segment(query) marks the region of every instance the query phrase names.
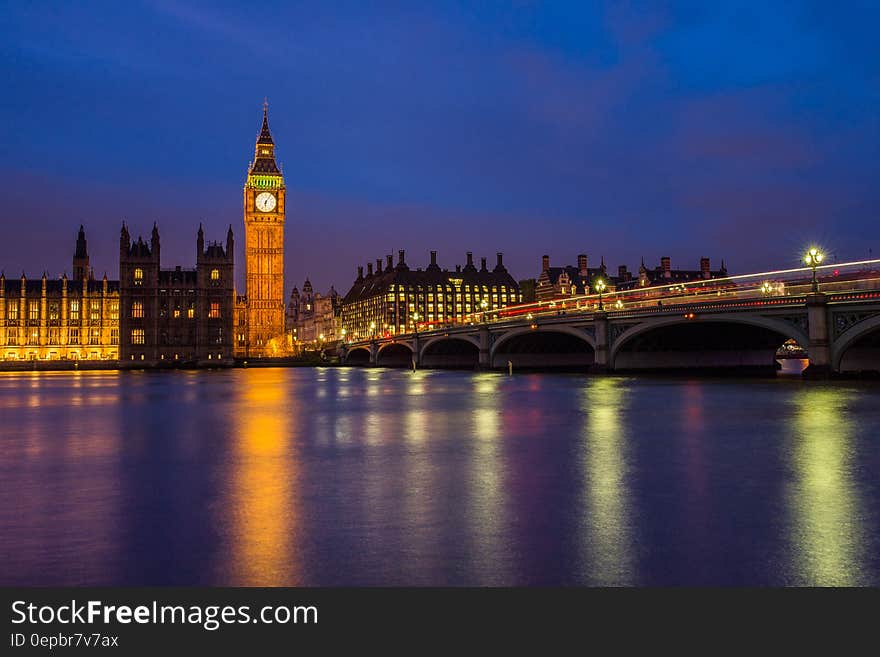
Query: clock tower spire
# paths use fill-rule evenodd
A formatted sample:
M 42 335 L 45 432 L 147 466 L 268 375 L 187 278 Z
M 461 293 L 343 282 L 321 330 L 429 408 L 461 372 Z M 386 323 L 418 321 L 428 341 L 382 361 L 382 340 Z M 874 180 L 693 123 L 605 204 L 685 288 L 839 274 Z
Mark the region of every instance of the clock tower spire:
M 275 161 L 275 144 L 268 125 L 268 102 L 264 100 L 262 125 L 256 141 L 254 159 L 248 171 L 244 192 L 246 306 L 247 320 L 246 344 L 238 346 L 238 355 L 252 357 L 269 357 L 283 354 L 286 343 L 284 336 L 284 234 L 286 190 L 282 173 Z

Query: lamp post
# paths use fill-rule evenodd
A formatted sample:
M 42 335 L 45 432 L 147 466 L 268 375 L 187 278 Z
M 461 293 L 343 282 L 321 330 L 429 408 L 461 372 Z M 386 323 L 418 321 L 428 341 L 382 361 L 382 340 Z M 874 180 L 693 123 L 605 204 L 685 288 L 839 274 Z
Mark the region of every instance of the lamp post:
M 812 293 L 819 293 L 817 274 L 817 268 L 824 258 L 824 254 L 816 248 L 812 246 L 804 256 L 804 261 L 812 270 Z
M 375 322 L 371 322 L 370 325 L 371 338 L 375 338 L 375 334 L 376 324 Z
M 599 310 L 602 311 L 604 310 L 604 306 L 602 298 L 602 293 L 608 288 L 605 282 L 601 277 L 594 282 L 594 288 L 597 292 L 599 296 Z
M 762 294 L 769 296 L 773 292 L 773 288 L 771 282 L 765 281 L 761 286 L 760 290 L 761 290 Z
M 413 321 L 416 337 L 418 334 L 418 323 L 421 318 L 420 314 L 417 311 L 410 316 Z
M 482 318 L 484 323 L 488 322 L 487 321 L 486 316 L 486 311 L 488 307 L 488 303 L 485 297 L 480 301 L 480 306 L 482 313 Z

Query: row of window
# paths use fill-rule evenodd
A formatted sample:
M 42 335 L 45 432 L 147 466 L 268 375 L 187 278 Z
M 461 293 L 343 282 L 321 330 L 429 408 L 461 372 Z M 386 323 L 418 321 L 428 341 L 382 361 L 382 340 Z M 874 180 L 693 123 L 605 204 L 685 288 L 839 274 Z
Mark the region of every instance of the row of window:
M 140 287 L 143 283 L 144 277 L 144 272 L 142 268 L 134 268 L 132 275 L 133 284 Z M 219 269 L 212 269 L 209 276 L 211 281 L 215 284 L 220 281 L 220 273 Z
M 133 301 L 131 305 L 130 317 L 136 319 L 140 319 L 144 318 L 144 304 L 140 301 Z M 208 317 L 211 319 L 221 319 L 220 302 L 210 302 Z M 195 307 L 191 304 L 186 310 L 186 316 L 189 320 L 195 318 Z M 173 318 L 182 318 L 182 309 L 178 306 L 171 311 Z M 160 310 L 160 317 L 166 317 L 168 312 L 167 307 L 163 306 Z
M 78 299 L 70 299 L 68 303 L 68 320 L 73 321 L 80 321 L 82 317 L 82 311 L 86 306 L 86 302 L 82 302 Z M 28 320 L 35 321 L 41 318 L 41 300 L 32 299 L 27 301 L 26 311 Z M 88 318 L 93 321 L 100 321 L 102 310 L 102 300 L 92 300 L 87 303 L 88 313 Z M 57 321 L 61 317 L 61 301 L 48 301 L 47 306 L 47 316 L 50 321 Z M 20 320 L 20 304 L 14 301 L 8 301 L 6 307 L 6 319 L 12 321 Z M 112 300 L 107 302 L 109 315 L 111 320 L 119 320 L 119 300 Z
M 19 345 L 20 337 L 24 337 L 27 345 L 40 345 L 40 333 L 38 328 L 25 331 L 20 334 L 17 328 L 7 328 L 6 341 L 7 346 Z M 89 345 L 101 345 L 101 328 L 92 328 L 87 330 L 85 334 Z M 60 329 L 56 328 L 49 328 L 47 335 L 47 345 L 63 345 Z M 66 345 L 81 345 L 81 337 L 79 328 L 70 328 L 67 333 Z M 119 344 L 119 336 L 118 329 L 114 328 L 110 330 L 110 344 L 115 345 Z

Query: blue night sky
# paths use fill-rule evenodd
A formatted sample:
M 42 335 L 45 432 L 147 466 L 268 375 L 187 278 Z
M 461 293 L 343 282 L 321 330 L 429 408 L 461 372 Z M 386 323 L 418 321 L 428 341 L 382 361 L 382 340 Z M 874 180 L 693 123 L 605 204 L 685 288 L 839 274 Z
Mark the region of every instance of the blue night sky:
M 402 3 L 322 2 L 197 3 L 161 1 L 5 3 L 0 18 L 0 121 L 1 267 L 8 275 L 69 272 L 76 230 L 85 223 L 96 275 L 118 276 L 118 229 L 123 218 L 144 237 L 157 220 L 162 234 L 163 266 L 194 266 L 196 229 L 204 221 L 207 239 L 222 239 L 231 222 L 243 256 L 241 189 L 260 123 L 263 97 L 268 95 L 270 123 L 288 187 L 286 274 L 288 289 L 308 276 L 319 290 L 348 288 L 358 265 L 404 248 L 411 266 L 427 265 L 429 249 L 437 249 L 443 267 L 463 263 L 465 250 L 493 259 L 499 249 L 515 277 L 536 276 L 544 252 L 554 264 L 574 263 L 577 252 L 636 268 L 642 255 L 652 267 L 669 254 L 675 266 L 695 268 L 703 255 L 737 273 L 793 265 L 808 242 L 818 241 L 839 261 L 879 255 L 880 52 L 878 3 L 671 3 L 664 10 L 637 3 L 562 2 Z

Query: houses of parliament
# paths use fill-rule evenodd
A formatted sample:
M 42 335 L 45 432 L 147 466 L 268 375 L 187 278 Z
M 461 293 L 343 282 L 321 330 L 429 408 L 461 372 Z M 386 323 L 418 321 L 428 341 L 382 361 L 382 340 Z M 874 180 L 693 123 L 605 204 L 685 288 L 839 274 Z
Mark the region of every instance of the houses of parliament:
M 84 361 L 122 367 L 193 365 L 231 365 L 235 358 L 258 358 L 284 355 L 286 347 L 283 267 L 284 263 L 285 183 L 275 159 L 275 145 L 268 126 L 268 108 L 264 103 L 263 118 L 244 188 L 245 294 L 237 294 L 234 285 L 234 234 L 230 225 L 224 242 L 206 241 L 201 224 L 197 229 L 195 268 L 162 268 L 159 226 L 154 224 L 149 238 L 133 237 L 124 221 L 120 231 L 119 280 L 95 279 L 90 263 L 85 228 L 80 226 L 73 252 L 70 277 L 66 272 L 59 278 L 50 278 L 45 271 L 39 278 L 29 279 L 23 272 L 17 280 L 0 273 L 0 359 L 7 361 Z

